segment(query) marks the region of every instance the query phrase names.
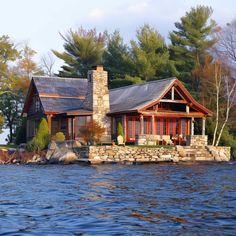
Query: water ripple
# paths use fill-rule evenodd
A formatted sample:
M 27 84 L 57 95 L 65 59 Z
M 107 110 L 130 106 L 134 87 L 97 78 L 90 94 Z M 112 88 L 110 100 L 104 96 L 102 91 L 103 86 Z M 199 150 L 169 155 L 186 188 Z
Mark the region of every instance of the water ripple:
M 173 164 L 149 165 L 112 165 L 90 166 L 71 165 L 27 166 L 0 166 L 0 235 L 7 235 L 236 235 L 236 163 L 211 164 L 177 165 Z

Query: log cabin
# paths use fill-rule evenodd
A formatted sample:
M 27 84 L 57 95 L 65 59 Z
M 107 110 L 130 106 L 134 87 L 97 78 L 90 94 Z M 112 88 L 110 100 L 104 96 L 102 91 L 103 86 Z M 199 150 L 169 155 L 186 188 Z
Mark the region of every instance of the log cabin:
M 171 78 L 127 86 L 109 90 L 108 87 L 108 75 L 102 66 L 97 66 L 88 72 L 88 77 L 83 79 L 77 78 L 43 77 L 33 77 L 28 91 L 23 110 L 23 116 L 27 118 L 27 140 L 29 140 L 35 135 L 37 127 L 41 118 L 43 117 L 47 118 L 50 132 L 53 135 L 58 132 L 63 132 L 68 140 L 81 140 L 79 129 L 93 119 L 106 129 L 102 139 L 107 142 L 117 138 L 117 127 L 119 122 L 123 125 L 126 142 L 140 144 L 144 144 L 148 142 L 154 144 L 166 143 L 171 142 L 177 144 L 184 144 L 188 137 L 194 137 L 194 124 L 196 119 L 200 119 L 202 128 L 201 135 L 205 137 L 205 123 L 206 117 L 212 116 L 212 112 L 197 102 L 177 78 Z

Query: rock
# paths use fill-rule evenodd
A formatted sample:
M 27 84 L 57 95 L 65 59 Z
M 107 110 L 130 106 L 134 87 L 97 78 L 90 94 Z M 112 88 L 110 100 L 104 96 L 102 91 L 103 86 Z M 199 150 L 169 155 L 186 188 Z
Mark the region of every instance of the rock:
M 77 139 L 74 143 L 75 147 L 81 147 L 82 146 L 81 141 L 80 143 Z
M 59 158 L 59 162 L 63 162 L 65 164 L 73 163 L 77 161 L 78 160 L 76 154 L 73 152 L 70 151 L 68 152 L 64 155 Z

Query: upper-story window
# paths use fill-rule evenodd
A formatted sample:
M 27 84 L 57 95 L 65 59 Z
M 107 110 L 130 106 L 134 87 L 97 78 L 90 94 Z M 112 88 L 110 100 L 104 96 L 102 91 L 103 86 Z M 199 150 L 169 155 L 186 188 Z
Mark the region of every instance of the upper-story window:
M 40 111 L 40 102 L 38 96 L 36 96 L 34 97 L 35 103 L 35 109 L 36 113 L 38 111 Z

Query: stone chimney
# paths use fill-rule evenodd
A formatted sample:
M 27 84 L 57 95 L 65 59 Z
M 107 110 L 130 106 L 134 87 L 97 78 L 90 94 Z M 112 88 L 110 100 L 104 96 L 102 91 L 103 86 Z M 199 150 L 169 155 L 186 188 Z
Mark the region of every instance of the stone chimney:
M 107 71 L 104 71 L 102 65 L 98 65 L 92 68 L 92 70 L 88 71 L 88 94 L 87 99 L 89 99 L 89 102 L 90 108 L 93 112 L 93 120 L 97 121 L 100 125 L 106 129 L 104 136 L 102 137 L 102 141 L 111 141 L 111 118 L 106 115 L 110 110 L 109 96 L 108 83 L 108 75 Z

